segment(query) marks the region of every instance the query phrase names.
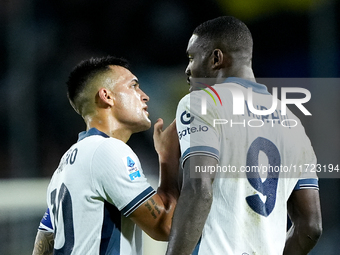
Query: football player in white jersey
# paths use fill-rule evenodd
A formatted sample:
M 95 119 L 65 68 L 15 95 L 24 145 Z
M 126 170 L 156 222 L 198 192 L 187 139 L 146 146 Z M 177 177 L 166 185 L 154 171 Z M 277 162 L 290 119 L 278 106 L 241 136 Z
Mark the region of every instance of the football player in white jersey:
M 266 86 L 256 83 L 251 65 L 253 44 L 251 33 L 244 23 L 233 17 L 225 17 L 217 18 L 203 23 L 195 29 L 188 43 L 187 52 L 189 63 L 186 69 L 191 92 L 181 100 L 177 109 L 176 122 L 180 143 L 184 176 L 181 194 L 176 207 L 167 251 L 167 255 L 207 254 L 216 255 L 282 255 L 307 254 L 314 246 L 322 232 L 322 228 L 317 176 L 309 169 L 301 166 L 315 166 L 316 158 L 310 142 L 298 118 L 289 109 L 285 115 L 278 102 L 276 108 L 269 113 L 273 102 L 273 97 L 267 90 Z M 287 232 L 287 212 L 292 222 L 292 226 Z M 269 111 L 266 115 L 254 114 L 255 110 Z M 236 106 L 243 111 L 234 113 Z M 242 99 L 241 104 L 235 104 Z
M 73 107 L 84 119 L 87 130 L 79 134 L 79 139 L 63 156 L 58 167 L 54 173 L 47 190 L 47 199 L 48 209 L 39 227 L 33 254 L 63 254 L 82 255 L 109 254 L 135 255 L 142 254 L 142 230 L 157 240 L 167 240 L 170 232 L 171 220 L 179 193 L 178 182 L 179 146 L 174 122 L 163 131 L 163 121 L 159 118 L 154 127 L 154 145 L 159 157 L 160 171 L 160 183 L 157 193 L 147 182 L 138 158 L 126 143 L 132 134 L 149 129 L 152 122 L 148 119 L 147 104 L 149 97 L 141 90 L 137 77 L 128 70 L 126 61 L 118 58 L 106 57 L 95 58 L 81 62 L 71 73 L 68 82 L 68 97 Z

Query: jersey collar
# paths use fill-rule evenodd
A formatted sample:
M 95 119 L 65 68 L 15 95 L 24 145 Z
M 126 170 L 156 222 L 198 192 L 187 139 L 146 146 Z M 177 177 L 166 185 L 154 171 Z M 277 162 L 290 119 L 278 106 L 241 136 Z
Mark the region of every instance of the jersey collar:
M 252 90 L 255 92 L 263 94 L 270 94 L 268 91 L 266 86 L 262 84 L 257 83 L 252 81 L 237 77 L 229 77 L 224 81 L 227 83 L 236 83 L 243 86 L 247 88 L 252 87 Z
M 86 131 L 82 131 L 84 132 L 79 133 L 78 138 L 78 142 L 82 140 L 87 137 L 94 135 L 99 135 L 105 137 L 103 138 L 108 138 L 110 137 L 106 134 L 102 132 L 95 128 L 92 128 Z

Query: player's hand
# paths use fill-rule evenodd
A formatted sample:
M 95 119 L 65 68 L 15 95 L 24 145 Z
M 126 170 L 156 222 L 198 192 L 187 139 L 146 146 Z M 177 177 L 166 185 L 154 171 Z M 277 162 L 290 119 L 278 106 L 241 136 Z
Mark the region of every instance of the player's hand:
M 178 160 L 180 156 L 180 150 L 178 137 L 176 127 L 176 120 L 174 120 L 164 131 L 163 128 L 163 121 L 160 117 L 156 122 L 154 126 L 154 132 L 153 136 L 155 149 L 159 156 L 160 161 L 164 162 L 175 161 L 171 163 L 178 164 Z

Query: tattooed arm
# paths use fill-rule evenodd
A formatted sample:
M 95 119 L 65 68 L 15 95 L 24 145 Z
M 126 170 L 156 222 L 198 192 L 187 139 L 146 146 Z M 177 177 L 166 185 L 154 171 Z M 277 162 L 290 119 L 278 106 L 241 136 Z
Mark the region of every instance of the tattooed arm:
M 132 213 L 130 217 L 136 224 L 140 226 L 142 230 L 146 232 L 149 236 L 156 240 L 161 241 L 167 241 L 170 233 L 171 223 L 172 217 L 177 199 L 173 198 L 163 198 L 158 194 L 156 194 L 140 206 Z
M 53 254 L 54 240 L 54 236 L 53 232 L 50 232 L 38 230 L 36 237 L 33 251 L 32 255 L 51 255 Z
M 160 172 L 160 184 L 156 194 L 139 207 L 131 214 L 130 218 L 145 231 L 148 235 L 157 240 L 162 241 L 168 240 L 170 231 L 172 218 L 179 194 L 178 170 L 179 168 L 179 145 L 175 122 L 174 122 L 166 129 L 162 131 L 163 122 L 160 118 L 155 124 L 154 137 L 155 148 L 159 156 Z

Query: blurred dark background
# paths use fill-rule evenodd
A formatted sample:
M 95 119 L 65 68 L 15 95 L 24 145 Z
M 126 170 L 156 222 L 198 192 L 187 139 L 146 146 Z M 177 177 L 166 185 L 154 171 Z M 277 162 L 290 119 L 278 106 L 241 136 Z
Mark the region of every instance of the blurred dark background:
M 77 134 L 86 128 L 83 121 L 73 110 L 67 101 L 65 82 L 71 69 L 81 60 L 91 57 L 110 55 L 125 57 L 130 62 L 132 71 L 139 79 L 143 90 L 150 96 L 149 111 L 153 122 L 161 116 L 167 125 L 174 119 L 177 103 L 188 91 L 184 71 L 188 61 L 185 53 L 188 40 L 194 28 L 204 21 L 223 15 L 232 15 L 244 21 L 251 30 L 254 40 L 253 68 L 256 77 L 297 78 L 319 78 L 318 85 L 307 87 L 312 93 L 311 107 L 312 117 L 301 117 L 321 164 L 339 164 L 340 124 L 338 95 L 340 91 L 338 79 L 340 75 L 340 46 L 339 23 L 340 1 L 334 0 L 255 0 L 211 0 L 203 1 L 157 0 L 127 0 L 123 1 L 111 0 L 48 0 L 0 0 L 0 142 L 0 179 L 27 178 L 47 178 L 51 176 L 64 152 L 77 140 Z M 336 254 L 340 245 L 335 240 L 340 238 L 338 216 L 340 212 L 339 178 L 321 178 L 320 184 L 324 221 L 324 234 L 314 254 Z M 157 156 L 153 148 L 152 130 L 133 136 L 128 144 L 139 154 L 146 175 L 157 175 Z M 327 248 L 328 253 L 317 251 Z

